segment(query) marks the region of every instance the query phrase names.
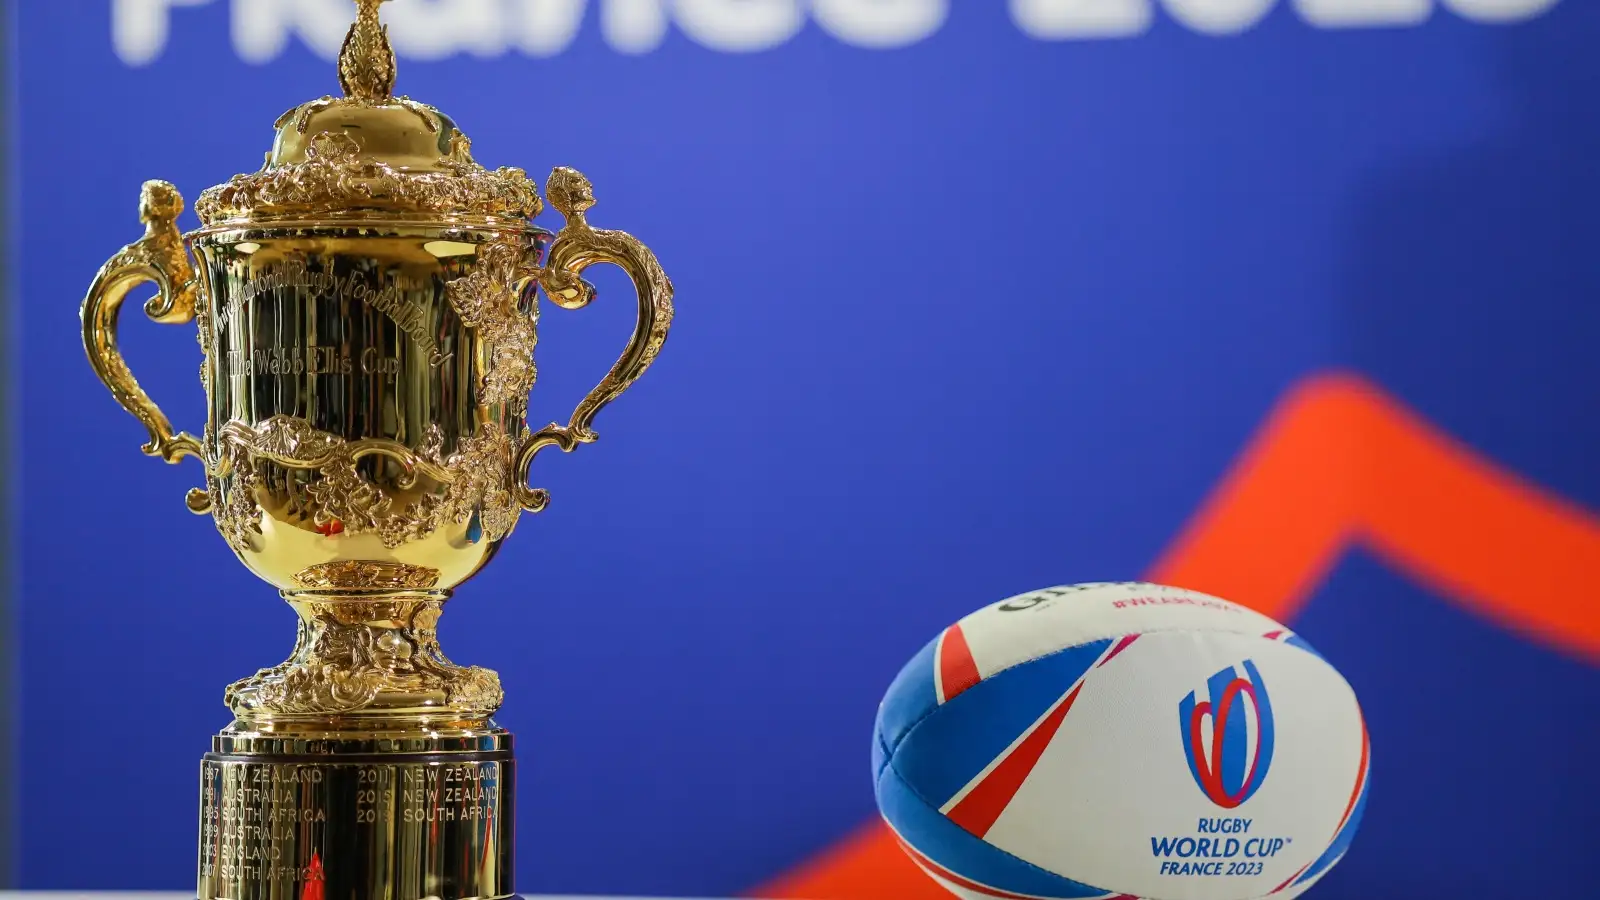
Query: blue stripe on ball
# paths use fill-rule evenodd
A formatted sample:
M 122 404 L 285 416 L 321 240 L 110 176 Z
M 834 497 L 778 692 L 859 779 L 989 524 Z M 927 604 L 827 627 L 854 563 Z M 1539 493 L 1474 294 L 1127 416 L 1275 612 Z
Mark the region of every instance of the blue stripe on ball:
M 1005 852 L 962 829 L 916 795 L 891 764 L 881 772 L 876 786 L 878 805 L 888 823 L 903 840 L 929 859 L 961 877 L 1001 891 L 1067 900 L 1105 897 L 1109 892 L 1062 877 Z
M 1283 643 L 1304 651 L 1320 659 L 1324 659 L 1321 654 L 1317 652 L 1311 644 L 1297 634 L 1293 634 L 1284 639 Z
M 1106 639 L 1052 653 L 998 673 L 956 696 L 901 736 L 899 742 L 889 738 L 889 728 L 881 728 L 895 767 L 929 801 L 941 807 L 994 760 L 1050 708 L 1107 650 L 1113 639 Z M 895 695 L 901 683 L 897 680 L 885 702 L 884 709 L 897 702 Z
M 875 777 L 881 770 L 882 766 L 876 755 L 880 748 L 890 754 L 908 732 L 938 707 L 934 677 L 934 658 L 938 641 L 936 637 L 926 645 L 902 668 L 880 704 L 876 726 L 874 769 Z
M 1369 791 L 1371 775 L 1369 763 L 1369 770 L 1365 776 L 1360 795 L 1349 818 L 1324 853 L 1296 879 L 1295 884 L 1300 884 L 1318 876 L 1329 868 L 1343 856 L 1352 843 L 1363 815 Z

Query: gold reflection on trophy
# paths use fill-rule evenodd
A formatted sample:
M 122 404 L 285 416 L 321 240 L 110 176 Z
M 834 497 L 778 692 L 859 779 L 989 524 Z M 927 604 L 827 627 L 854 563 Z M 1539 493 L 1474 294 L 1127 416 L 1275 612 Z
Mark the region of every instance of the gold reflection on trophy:
M 82 305 L 84 343 L 94 370 L 151 435 L 143 451 L 173 463 L 192 455 L 205 467 L 205 486 L 188 492 L 189 509 L 210 515 L 242 563 L 278 589 L 300 617 L 298 641 L 288 660 L 229 686 L 225 697 L 237 720 L 216 739 L 202 770 L 200 897 L 301 897 L 310 886 L 395 899 L 510 895 L 511 737 L 490 720 L 503 698 L 494 672 L 452 664 L 440 651 L 434 627 L 450 591 L 488 563 L 523 511 L 543 510 L 548 495 L 527 483 L 532 459 L 547 447 L 568 451 L 597 438 L 590 425 L 657 357 L 672 318 L 671 285 L 650 251 L 626 233 L 593 228 L 585 217 L 595 201 L 588 179 L 572 169 L 554 169 L 545 194 L 566 223 L 555 235 L 529 223 L 542 209 L 537 189 L 520 168 L 485 169 L 451 119 L 433 107 L 393 95 L 395 60 L 374 0 L 362 0 L 338 62 L 344 97 L 314 100 L 283 114 L 264 168 L 203 192 L 195 206 L 202 228 L 183 236 L 175 225 L 184 203 L 172 184 L 149 181 L 140 196 L 145 235 L 108 261 Z M 621 266 L 639 290 L 637 326 L 622 356 L 566 422 L 530 431 L 525 420 L 538 326 L 537 290 L 563 308 L 580 309 L 594 297 L 581 272 L 601 262 Z M 140 387 L 117 349 L 118 312 L 129 292 L 148 282 L 158 291 L 144 309 L 157 323 L 197 322 L 208 413 L 200 436 L 178 431 Z

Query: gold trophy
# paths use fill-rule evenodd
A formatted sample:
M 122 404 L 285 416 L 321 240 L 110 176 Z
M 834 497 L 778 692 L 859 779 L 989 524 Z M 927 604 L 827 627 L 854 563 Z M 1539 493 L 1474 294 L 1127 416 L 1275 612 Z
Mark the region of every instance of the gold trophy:
M 492 721 L 504 697 L 495 672 L 453 664 L 439 649 L 435 625 L 452 590 L 488 563 L 523 511 L 543 510 L 548 495 L 528 485 L 529 463 L 546 447 L 569 451 L 596 438 L 590 422 L 653 362 L 669 330 L 672 287 L 651 252 L 628 234 L 590 227 L 591 187 L 576 170 L 557 168 L 545 192 L 566 223 L 555 235 L 529 223 L 542 209 L 536 187 L 519 168 L 486 169 L 473 160 L 468 140 L 440 110 L 392 94 L 396 63 L 375 0 L 356 0 L 357 14 L 338 61 L 344 98 L 323 97 L 284 114 L 264 168 L 203 192 L 195 208 L 203 227 L 183 236 L 174 225 L 184 201 L 167 182 L 145 183 L 139 204 L 146 234 L 113 257 L 98 274 L 81 308 L 85 348 L 98 376 L 150 433 L 144 452 L 173 463 L 192 455 L 205 466 L 206 487 L 188 492 L 189 510 L 212 514 L 226 542 L 249 569 L 278 588 L 298 615 L 298 639 L 288 660 L 228 686 L 224 697 L 235 718 L 202 761 L 197 891 L 201 900 L 403 900 L 507 897 L 513 895 L 513 767 L 511 735 Z M 580 273 L 601 261 L 624 268 L 639 294 L 637 326 L 621 358 L 564 424 L 527 429 L 527 397 L 535 380 L 536 288 L 563 308 L 582 308 L 594 295 Z M 144 311 L 158 323 L 197 323 L 209 412 L 202 437 L 177 432 L 132 376 L 117 347 L 118 311 L 130 291 L 147 282 L 158 290 Z

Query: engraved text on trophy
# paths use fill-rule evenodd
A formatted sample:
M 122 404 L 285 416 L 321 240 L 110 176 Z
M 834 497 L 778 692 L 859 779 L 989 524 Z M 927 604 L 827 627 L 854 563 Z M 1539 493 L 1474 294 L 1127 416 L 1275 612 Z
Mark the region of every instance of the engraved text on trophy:
M 456 352 L 441 349 L 430 325 L 429 304 L 418 297 L 430 294 L 436 287 L 427 280 L 398 275 L 387 283 L 375 283 L 358 270 L 342 273 L 313 269 L 303 260 L 291 259 L 259 268 L 243 281 L 216 315 L 219 332 L 225 333 L 246 317 L 257 298 L 299 291 L 333 303 L 362 303 L 387 317 L 407 336 L 433 369 L 448 364 Z M 227 349 L 225 360 L 228 378 L 241 378 L 247 375 L 329 375 L 376 374 L 393 377 L 401 370 L 397 356 L 381 354 L 378 347 L 370 346 L 357 350 L 346 345 L 299 343 Z

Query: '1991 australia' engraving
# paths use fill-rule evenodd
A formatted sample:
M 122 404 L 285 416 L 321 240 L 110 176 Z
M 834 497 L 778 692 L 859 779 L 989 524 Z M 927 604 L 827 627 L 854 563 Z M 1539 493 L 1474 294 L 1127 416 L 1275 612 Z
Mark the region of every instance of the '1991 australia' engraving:
M 264 295 L 284 290 L 291 290 L 347 303 L 363 303 L 384 314 L 409 336 L 435 367 L 453 355 L 442 353 L 436 341 L 427 303 L 417 300 L 418 296 L 431 297 L 435 288 L 431 283 L 395 275 L 381 284 L 374 284 L 360 272 L 334 273 L 324 268 L 313 270 L 304 260 L 289 260 L 257 268 L 251 277 L 239 284 L 219 311 L 217 321 L 218 333 L 224 333 L 243 317 L 245 307 Z

